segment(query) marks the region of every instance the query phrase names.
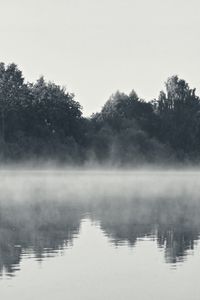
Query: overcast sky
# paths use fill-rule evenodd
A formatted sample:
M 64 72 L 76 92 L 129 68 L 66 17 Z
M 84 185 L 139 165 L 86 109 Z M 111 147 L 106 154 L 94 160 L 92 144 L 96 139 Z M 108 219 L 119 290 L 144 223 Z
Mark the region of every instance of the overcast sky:
M 44 75 L 46 79 L 65 86 L 70 91 L 75 93 L 77 99 L 84 108 L 84 114 L 88 115 L 99 110 L 112 93 L 118 90 L 129 93 L 134 88 L 139 96 L 148 100 L 157 97 L 158 93 L 163 87 L 167 77 L 176 74 L 185 79 L 200 92 L 200 0 L 194 0 L 0 0 L 0 60 L 6 63 L 15 62 L 19 67 L 28 81 L 35 81 L 40 75 Z

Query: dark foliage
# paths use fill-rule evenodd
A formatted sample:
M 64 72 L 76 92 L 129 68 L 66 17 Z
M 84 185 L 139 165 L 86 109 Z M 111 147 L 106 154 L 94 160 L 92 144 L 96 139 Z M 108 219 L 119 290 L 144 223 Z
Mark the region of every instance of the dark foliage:
M 22 73 L 15 64 L 6 65 L 1 62 L 0 67 L 0 159 L 4 162 L 8 161 L 29 160 L 33 159 L 63 161 L 70 163 L 81 164 L 88 161 L 117 164 L 135 164 L 159 162 L 167 163 L 177 161 L 181 162 L 186 161 L 199 161 L 200 139 L 200 99 L 184 80 L 180 79 L 176 76 L 169 78 L 166 83 L 166 91 L 161 91 L 159 97 L 153 101 L 147 102 L 139 98 L 134 90 L 128 95 L 118 92 L 112 95 L 99 113 L 94 114 L 89 118 L 83 118 L 81 105 L 74 99 L 74 95 L 68 92 L 62 87 L 51 82 L 46 82 L 43 77 L 39 78 L 35 84 L 25 82 Z

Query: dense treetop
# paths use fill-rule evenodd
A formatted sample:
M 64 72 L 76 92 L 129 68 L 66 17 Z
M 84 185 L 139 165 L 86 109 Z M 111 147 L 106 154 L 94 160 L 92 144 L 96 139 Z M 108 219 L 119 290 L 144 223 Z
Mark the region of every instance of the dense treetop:
M 34 83 L 27 83 L 18 67 L 14 64 L 6 65 L 0 62 L 0 158 L 2 162 L 28 160 L 33 159 L 62 161 L 80 164 L 91 160 L 100 163 L 109 163 L 121 165 L 130 165 L 157 162 L 161 163 L 186 162 L 198 162 L 200 158 L 200 100 L 196 93 L 195 89 L 191 89 L 186 81 L 176 76 L 169 77 L 165 84 L 165 90 L 160 92 L 158 98 L 148 102 L 140 98 L 133 89 L 129 95 L 118 91 L 110 97 L 99 112 L 94 114 L 89 118 L 83 118 L 82 113 L 82 107 L 75 99 L 74 94 L 67 92 L 65 88 L 50 82 L 46 82 L 42 76 Z

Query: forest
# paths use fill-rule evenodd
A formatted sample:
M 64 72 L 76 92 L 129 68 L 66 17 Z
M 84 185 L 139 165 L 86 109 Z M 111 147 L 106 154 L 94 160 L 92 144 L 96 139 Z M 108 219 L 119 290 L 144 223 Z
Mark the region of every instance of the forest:
M 157 99 L 146 101 L 140 98 L 134 90 L 127 94 L 117 91 L 105 103 L 100 112 L 95 113 L 88 117 L 83 117 L 81 104 L 76 100 L 74 94 L 70 93 L 64 88 L 52 82 L 47 82 L 42 76 L 34 83 L 26 82 L 21 71 L 15 63 L 7 65 L 0 63 L 0 162 L 4 163 L 28 161 L 54 161 L 58 163 L 81 165 L 88 163 L 93 163 L 123 166 L 129 165 L 154 164 L 192 163 L 197 164 L 200 160 L 200 99 L 196 94 L 195 89 L 191 89 L 186 81 L 176 75 L 168 78 L 163 89 L 158 95 Z

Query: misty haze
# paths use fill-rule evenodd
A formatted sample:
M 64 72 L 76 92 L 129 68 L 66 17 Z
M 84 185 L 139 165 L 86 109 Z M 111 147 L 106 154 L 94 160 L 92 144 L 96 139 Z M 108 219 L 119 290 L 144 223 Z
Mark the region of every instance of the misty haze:
M 13 300 L 200 300 L 200 295 L 200 78 L 199 73 L 200 33 L 200 0 L 35 0 L 0 0 L 0 230 L 0 299 Z
M 25 170 L 2 170 L 0 175 L 0 296 L 5 299 L 42 299 L 66 299 L 67 294 L 72 299 L 103 299 L 101 297 L 119 299 L 148 299 L 152 297 L 159 300 L 161 293 L 163 299 L 197 299 L 200 292 L 198 281 L 200 273 L 198 266 L 200 262 L 199 252 L 200 248 L 199 236 L 200 232 L 200 203 L 199 199 L 200 191 L 199 181 L 200 173 L 194 170 L 145 171 L 115 170 L 111 171 L 107 170 Z
M 0 238 L 0 296 L 4 299 L 28 300 L 41 299 L 49 299 L 95 300 L 106 299 L 127 300 L 135 298 L 140 300 L 159 299 L 192 300 L 198 299 L 200 292 L 198 285 L 200 256 L 200 199 L 199 173 L 200 149 L 200 99 L 195 90 L 184 80 L 175 75 L 167 79 L 164 90 L 159 93 L 157 99 L 146 101 L 140 98 L 134 90 L 127 94 L 118 91 L 110 96 L 100 111 L 88 117 L 83 116 L 81 104 L 66 89 L 41 77 L 34 83 L 26 82 L 18 66 L 13 63 L 6 65 L 0 62 Z

